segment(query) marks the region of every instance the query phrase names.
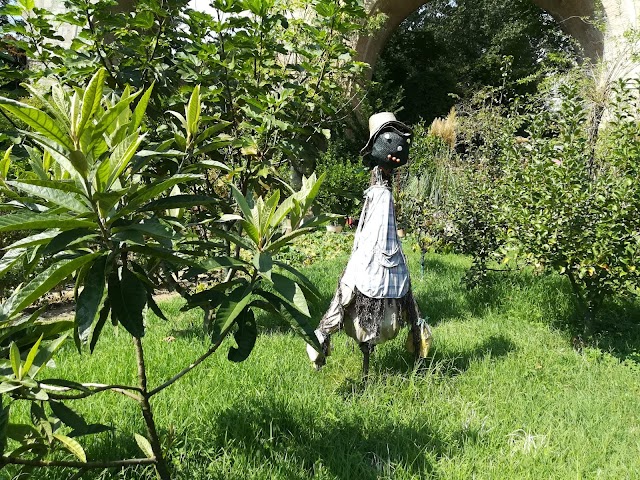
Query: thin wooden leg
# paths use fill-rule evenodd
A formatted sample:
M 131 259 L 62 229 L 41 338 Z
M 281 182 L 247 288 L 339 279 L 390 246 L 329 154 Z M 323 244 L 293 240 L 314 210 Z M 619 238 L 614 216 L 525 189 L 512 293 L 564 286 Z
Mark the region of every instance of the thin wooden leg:
M 370 355 L 374 347 L 367 342 L 363 342 L 359 345 L 363 355 L 363 380 L 367 380 L 369 372 Z

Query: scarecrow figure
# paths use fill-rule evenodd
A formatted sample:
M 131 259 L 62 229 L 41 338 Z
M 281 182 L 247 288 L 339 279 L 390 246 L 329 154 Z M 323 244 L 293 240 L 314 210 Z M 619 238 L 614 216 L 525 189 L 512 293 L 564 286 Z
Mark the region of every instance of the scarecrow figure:
M 417 358 L 425 358 L 431 342 L 431 329 L 421 317 L 412 292 L 407 263 L 398 237 L 391 186 L 394 169 L 407 163 L 412 133 L 410 128 L 397 120 L 393 113 L 384 112 L 373 115 L 369 120 L 370 139 L 361 151 L 365 166 L 371 170 L 371 185 L 364 193 L 364 205 L 355 235 L 351 256 L 338 284 L 337 290 L 328 309 L 315 332 L 323 351 L 318 352 L 308 344 L 307 351 L 312 362 L 319 370 L 330 353 L 330 335 L 341 328 L 352 338 L 357 341 L 363 354 L 363 376 L 368 376 L 370 354 L 376 345 L 395 338 L 403 324 L 409 324 L 407 348 L 415 353 Z

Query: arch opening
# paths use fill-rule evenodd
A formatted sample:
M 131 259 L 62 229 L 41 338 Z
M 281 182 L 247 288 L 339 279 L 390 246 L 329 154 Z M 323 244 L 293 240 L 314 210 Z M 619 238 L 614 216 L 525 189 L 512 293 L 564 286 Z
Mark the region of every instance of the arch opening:
M 510 1 L 432 0 L 428 2 L 405 2 L 405 7 L 419 5 L 405 16 L 406 10 L 395 12 L 395 16 L 388 15 L 384 26 L 377 34 L 378 40 L 385 39 L 376 58 L 371 61 L 373 78 L 377 83 L 373 93 L 379 105 L 402 106 L 405 120 L 413 123 L 421 118 L 428 121 L 438 116 L 444 116 L 455 103 L 481 91 L 498 91 L 502 101 L 513 95 L 533 92 L 547 72 L 568 70 L 590 56 L 579 39 L 569 34 L 554 16 L 528 0 Z M 392 31 L 386 27 L 398 23 Z

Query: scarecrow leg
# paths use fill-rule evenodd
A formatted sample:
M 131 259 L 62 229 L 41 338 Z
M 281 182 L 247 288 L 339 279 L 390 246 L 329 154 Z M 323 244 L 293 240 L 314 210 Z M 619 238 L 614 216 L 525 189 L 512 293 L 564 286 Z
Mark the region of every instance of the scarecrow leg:
M 420 317 L 420 312 L 416 301 L 413 295 L 410 291 L 410 307 L 411 311 L 409 315 L 410 321 L 410 327 L 412 335 L 413 344 L 414 348 L 414 364 L 418 364 L 421 360 L 420 353 L 421 341 L 420 328 L 418 324 L 418 320 Z
M 414 343 L 414 365 L 416 365 L 421 361 L 420 352 L 421 345 L 420 334 L 420 330 L 418 325 L 414 322 L 411 326 L 413 345 Z
M 373 346 L 368 342 L 361 342 L 359 345 L 361 350 L 363 354 L 363 380 L 367 380 L 369 372 L 370 355 L 373 350 Z

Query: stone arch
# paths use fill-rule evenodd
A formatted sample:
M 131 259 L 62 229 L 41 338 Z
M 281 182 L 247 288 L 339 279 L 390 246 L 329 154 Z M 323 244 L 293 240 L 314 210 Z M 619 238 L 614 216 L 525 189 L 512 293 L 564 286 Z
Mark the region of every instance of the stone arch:
M 559 24 L 561 28 L 578 41 L 584 52 L 584 56 L 594 62 L 603 59 L 612 60 L 623 52 L 625 42 L 623 36 L 624 32 L 631 28 L 638 28 L 638 14 L 640 10 L 640 0 L 531 0 L 538 6 L 550 14 Z M 381 13 L 386 14 L 386 20 L 383 26 L 372 35 L 359 37 L 356 42 L 356 49 L 358 53 L 358 60 L 368 63 L 371 67 L 368 75 L 372 75 L 378 57 L 387 41 L 396 28 L 413 12 L 426 3 L 428 0 L 366 0 L 365 5 L 370 15 Z M 631 65 L 629 70 L 638 72 L 638 65 Z M 597 26 L 603 26 L 605 34 Z

